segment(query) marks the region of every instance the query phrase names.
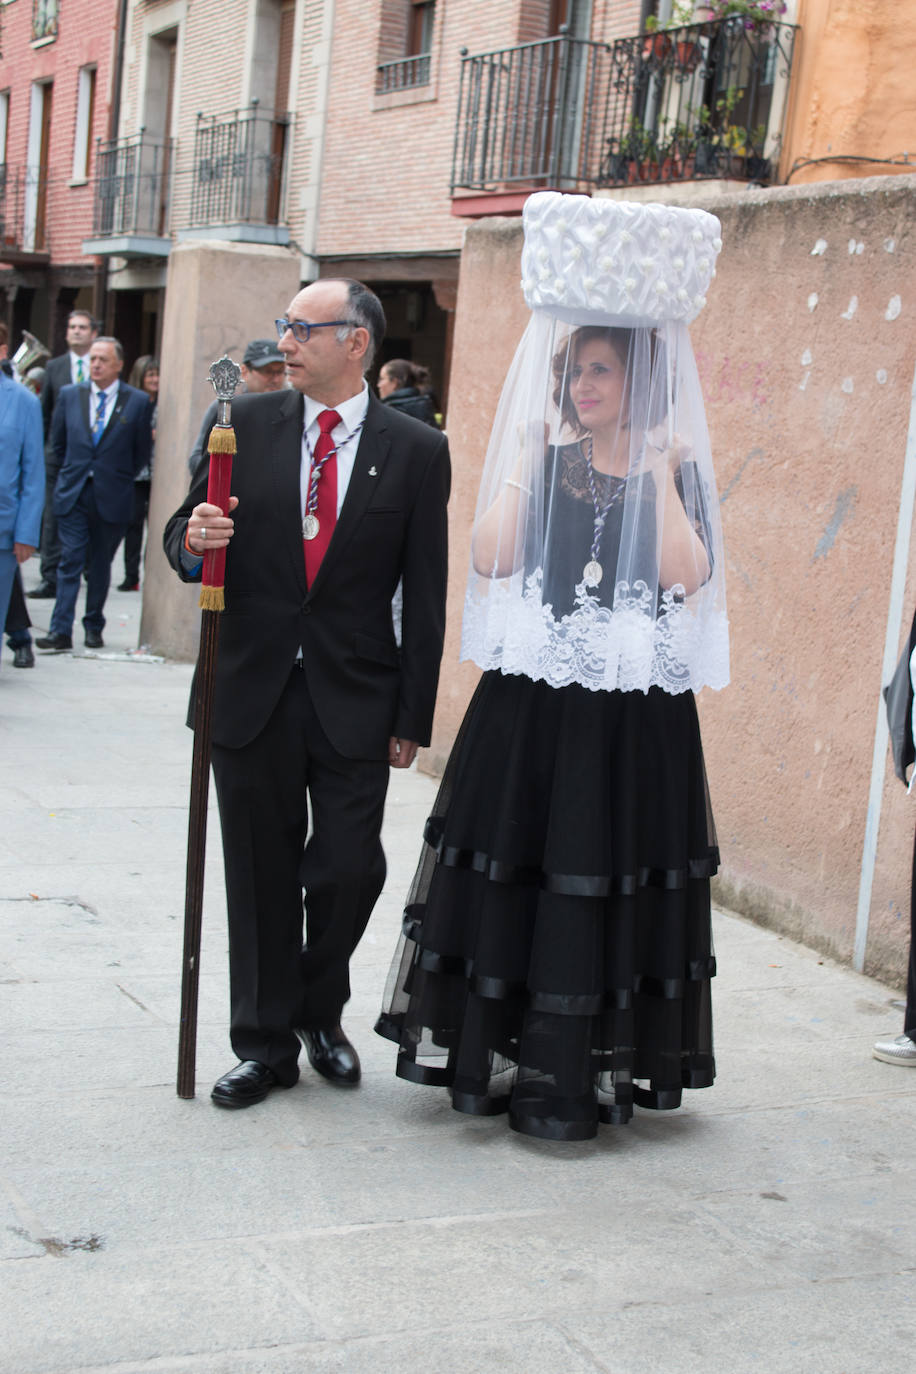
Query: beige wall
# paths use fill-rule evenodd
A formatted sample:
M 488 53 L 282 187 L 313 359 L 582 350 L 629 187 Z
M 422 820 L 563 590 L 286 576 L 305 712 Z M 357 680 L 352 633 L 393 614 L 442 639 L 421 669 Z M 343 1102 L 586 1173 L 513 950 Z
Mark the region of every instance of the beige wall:
M 722 899 L 845 960 L 852 954 L 916 349 L 916 183 L 903 176 L 733 195 L 709 204 L 722 219 L 724 246 L 708 306 L 691 330 L 706 398 L 725 525 L 733 684 L 699 699 L 723 860 Z M 450 510 L 452 549 L 448 635 L 434 741 L 424 765 L 435 770 L 445 757 L 478 673 L 457 660 L 470 527 L 480 464 L 503 376 L 527 317 L 519 287 L 520 223 L 490 219 L 469 229 L 461 263 L 449 427 L 456 482 Z M 867 965 L 872 971 L 902 975 L 915 802 L 892 777 L 885 777 L 871 907 Z M 894 652 L 916 605 L 916 548 L 913 544 L 902 610 L 892 626 Z
M 802 30 L 797 58 L 793 64 L 791 112 L 779 171 L 785 180 L 797 159 L 825 159 L 792 174 L 792 185 L 843 177 L 870 176 L 882 169 L 877 163 L 851 163 L 832 160 L 852 157 L 866 159 L 900 159 L 907 150 L 916 170 L 916 83 L 913 78 L 916 43 L 916 5 L 885 0 L 797 0 L 796 19 Z
M 177 245 L 170 254 L 161 355 L 170 363 L 163 368 L 145 566 L 140 641 L 159 653 L 182 660 L 196 659 L 198 646 L 198 588 L 180 583 L 162 553 L 161 536 L 166 521 L 183 499 L 189 484 L 187 460 L 205 412 L 216 396 L 208 379 L 210 365 L 225 353 L 240 362 L 247 340 L 270 334 L 269 323 L 284 310 L 299 288 L 298 257 L 292 252 L 272 247 L 203 241 Z

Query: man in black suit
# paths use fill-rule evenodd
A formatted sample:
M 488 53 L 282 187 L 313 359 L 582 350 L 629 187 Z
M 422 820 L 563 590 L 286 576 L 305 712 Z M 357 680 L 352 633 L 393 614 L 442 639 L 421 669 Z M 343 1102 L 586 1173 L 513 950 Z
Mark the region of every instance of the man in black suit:
M 90 313 L 76 308 L 68 317 L 66 336 L 68 351 L 50 360 L 46 365 L 40 396 L 44 426 L 45 444 L 45 503 L 42 521 L 40 556 L 41 583 L 27 594 L 30 598 L 52 599 L 56 597 L 57 569 L 61 552 L 56 519 L 53 508 L 53 495 L 60 466 L 51 443 L 51 422 L 56 401 L 63 387 L 89 382 L 89 350 L 98 333 L 97 325 Z
M 363 377 L 385 333 L 384 313 L 376 296 L 359 283 L 335 279 L 315 282 L 297 295 L 277 327 L 292 390 L 238 398 L 231 413 L 239 450 L 233 464 L 231 516 L 206 502 L 206 472 L 199 473 L 186 499 L 165 528 L 165 553 L 183 580 L 196 579 L 204 550 L 229 546 L 213 706 L 213 768 L 220 808 L 228 904 L 233 1049 L 241 1062 L 215 1084 L 211 1098 L 220 1107 L 244 1107 L 263 1099 L 271 1088 L 297 1082 L 300 1039 L 314 1068 L 337 1084 L 355 1084 L 360 1076 L 359 1057 L 340 1027 L 341 1010 L 349 997 L 349 961 L 384 883 L 386 865 L 379 836 L 390 767 L 408 768 L 419 745 L 429 742 L 444 630 L 450 466 L 445 436 L 380 404 L 369 392 Z M 391 597 L 403 579 L 403 635 L 398 647 L 392 623 Z M 305 892 L 306 942 L 303 949 L 303 888 Z
M 150 459 L 152 446 L 151 411 L 147 394 L 120 381 L 124 353 L 117 338 L 97 337 L 89 351 L 89 384 L 63 387 L 55 407 L 51 438 L 59 472 L 52 500 L 62 547 L 57 573 L 57 594 L 48 635 L 35 640 L 41 650 L 60 652 L 72 649 L 72 629 L 82 570 L 89 566 L 84 619 L 85 646 L 93 648 L 103 647 L 104 607 L 109 587 L 112 557 L 125 532 L 133 513 L 135 475 Z

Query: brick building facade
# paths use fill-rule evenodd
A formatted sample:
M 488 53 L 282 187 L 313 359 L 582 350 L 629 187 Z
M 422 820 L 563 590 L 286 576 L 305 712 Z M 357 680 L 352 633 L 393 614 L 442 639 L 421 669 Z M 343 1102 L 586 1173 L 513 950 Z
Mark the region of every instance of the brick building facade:
M 93 197 L 92 177 L 96 140 L 107 136 L 113 71 L 116 53 L 117 0 L 6 0 L 0 11 L 0 285 L 0 310 L 10 326 L 14 348 L 22 328 L 28 328 L 57 353 L 61 349 L 67 312 L 76 304 L 91 309 L 97 288 L 98 264 L 82 253 L 82 241 L 91 228 Z

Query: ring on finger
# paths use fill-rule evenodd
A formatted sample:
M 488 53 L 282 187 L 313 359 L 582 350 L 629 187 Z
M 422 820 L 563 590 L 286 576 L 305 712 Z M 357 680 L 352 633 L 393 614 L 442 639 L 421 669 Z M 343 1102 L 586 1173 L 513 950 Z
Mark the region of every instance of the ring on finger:
M 199 536 L 202 540 L 205 540 L 207 536 L 207 531 L 206 527 L 201 527 L 200 531 Z

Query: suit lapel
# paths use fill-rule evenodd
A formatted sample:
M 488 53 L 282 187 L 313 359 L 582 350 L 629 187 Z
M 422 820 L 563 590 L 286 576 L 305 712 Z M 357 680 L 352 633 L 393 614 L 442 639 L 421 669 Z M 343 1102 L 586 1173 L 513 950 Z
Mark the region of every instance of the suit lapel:
M 91 442 L 90 403 L 91 388 L 88 383 L 80 384 L 79 397 L 79 404 L 81 413 L 85 427 Z
M 353 468 L 342 507 L 333 534 L 310 593 L 321 586 L 329 568 L 341 557 L 346 545 L 363 516 L 388 457 L 390 447 L 384 407 L 370 395 L 369 406 L 354 461 Z
M 281 514 L 280 538 L 293 566 L 295 577 L 304 597 L 306 591 L 306 580 L 300 512 L 300 482 L 302 431 L 304 404 L 301 396 L 295 389 L 283 393 L 283 401 L 272 427 L 271 460 L 278 510 Z

